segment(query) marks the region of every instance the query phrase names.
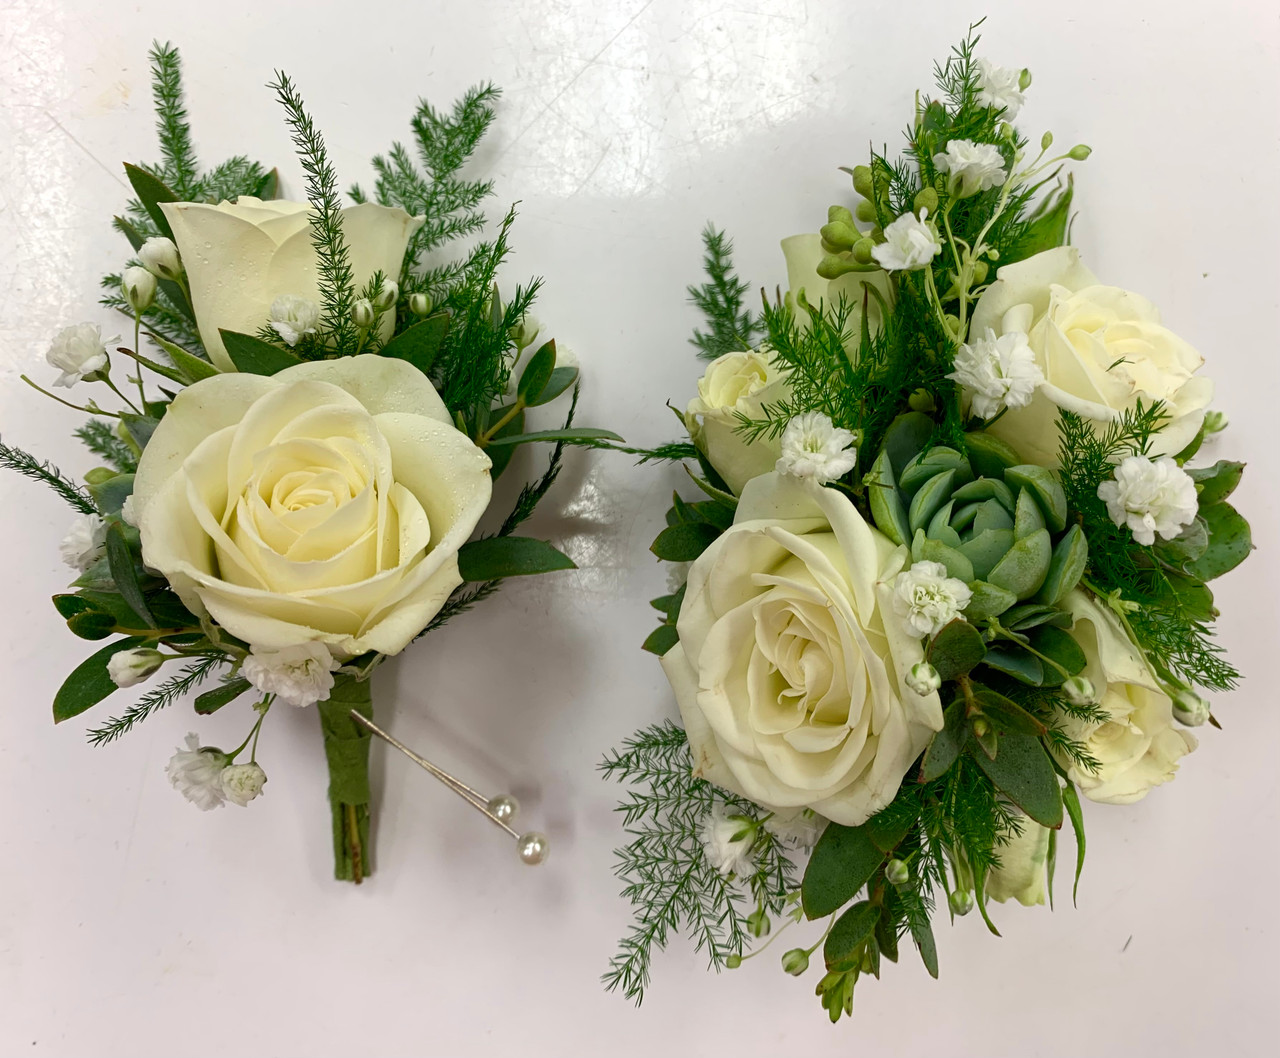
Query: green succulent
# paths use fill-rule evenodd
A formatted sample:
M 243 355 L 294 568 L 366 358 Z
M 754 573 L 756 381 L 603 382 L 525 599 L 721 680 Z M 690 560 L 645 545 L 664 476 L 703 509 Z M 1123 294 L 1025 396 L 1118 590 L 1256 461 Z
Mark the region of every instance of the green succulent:
M 972 620 L 998 616 L 1023 601 L 1056 606 L 1079 581 L 1088 557 L 1087 541 L 1079 525 L 1067 526 L 1067 498 L 1053 470 L 1024 462 L 1010 446 L 982 432 L 965 434 L 965 454 L 946 446 L 927 447 L 933 424 L 923 413 L 901 415 L 887 431 L 884 445 L 866 479 L 873 518 L 880 530 L 896 543 L 910 546 L 913 561 L 934 561 L 946 566 L 949 575 L 967 583 L 974 594 L 964 614 Z

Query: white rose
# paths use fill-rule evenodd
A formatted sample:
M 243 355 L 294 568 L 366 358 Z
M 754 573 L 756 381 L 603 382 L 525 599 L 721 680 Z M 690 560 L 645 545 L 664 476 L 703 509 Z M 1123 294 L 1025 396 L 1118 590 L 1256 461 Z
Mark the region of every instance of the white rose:
M 695 775 L 774 809 L 808 808 L 842 825 L 858 825 L 892 801 L 908 768 L 943 724 L 939 695 L 920 696 L 907 688 L 906 677 L 923 656 L 920 641 L 907 635 L 892 614 L 892 580 L 909 556 L 861 518 L 848 497 L 837 491 L 774 473 L 752 479 L 743 492 L 734 524 L 693 564 L 678 622 L 679 641 L 661 660 L 677 698 L 693 756 Z
M 1152 787 L 1173 779 L 1179 759 L 1198 745 L 1194 736 L 1173 723 L 1171 699 L 1160 689 L 1117 619 L 1105 606 L 1078 589 L 1067 595 L 1063 605 L 1075 618 L 1072 634 L 1088 658 L 1084 674 L 1101 693 L 1100 707 L 1111 716 L 1108 722 L 1098 725 L 1064 717 L 1063 726 L 1070 737 L 1083 742 L 1102 767 L 1094 773 L 1060 758 L 1070 777 L 1085 796 L 1098 803 L 1129 804 L 1142 799 Z
M 1025 406 L 1010 408 L 988 431 L 1013 446 L 1029 462 L 1057 466 L 1059 441 L 1056 421 L 1060 407 L 1102 423 L 1114 420 L 1140 398 L 1147 404 L 1160 399 L 1170 417 L 1154 440 L 1149 455 L 1175 455 L 1197 435 L 1213 392 L 1212 381 L 1194 375 L 1204 361 L 1197 351 L 1162 325 L 1158 310 L 1140 295 L 1101 284 L 1080 261 L 1077 249 L 1062 246 L 1000 269 L 999 278 L 977 300 L 969 334 L 1024 332 L 1045 380 Z
M 398 359 L 366 355 L 300 364 L 270 377 L 227 373 L 203 380 L 179 392 L 143 453 L 133 493 L 145 562 L 164 574 L 190 609 L 208 614 L 234 635 L 267 652 L 309 642 L 325 643 L 339 657 L 374 651 L 397 654 L 421 631 L 460 582 L 456 555 L 490 502 L 489 458 L 454 426 L 431 384 L 416 368 Z
M 242 195 L 235 203 L 166 203 L 161 206 L 174 234 L 186 272 L 201 339 L 214 364 L 224 371 L 235 371 L 218 332 L 224 329 L 252 335 L 269 322 L 272 303 L 282 294 L 320 302 L 315 249 L 311 241 L 310 208 L 307 202 L 267 201 Z M 409 239 L 424 220 L 397 209 L 366 203 L 341 210 L 342 225 L 355 285 L 359 290 L 377 270 L 398 279 Z M 389 337 L 395 321 L 389 313 L 381 321 L 382 338 Z
M 698 396 L 689 403 L 685 414 L 686 424 L 693 440 L 735 494 L 739 494 L 748 481 L 773 469 L 781 452 L 781 437 L 764 434 L 751 441 L 739 431 L 739 412 L 755 419 L 761 416 L 763 406 L 786 398 L 788 391 L 786 376 L 775 367 L 767 351 L 743 351 L 724 354 L 712 362 L 698 383 Z
M 781 244 L 787 267 L 789 294 L 796 298 L 803 289 L 807 301 L 815 307 L 821 302 L 833 307 L 843 297 L 852 309 L 848 324 L 855 352 L 860 337 L 862 308 L 866 297 L 869 328 L 874 334 L 883 326 L 883 313 L 875 294 L 868 294 L 864 288 L 869 286 L 875 289 L 887 305 L 892 305 L 892 288 L 888 273 L 880 269 L 850 272 L 833 280 L 827 280 L 818 275 L 817 267 L 828 254 L 823 248 L 821 236 L 815 232 L 786 237 Z
M 1042 905 L 1046 902 L 1047 888 L 1047 863 L 1050 835 L 1048 829 L 1023 815 L 1020 833 L 1011 836 L 1007 843 L 995 849 L 1002 865 L 988 874 L 984 889 L 987 896 L 999 902 L 1015 899 L 1024 906 Z

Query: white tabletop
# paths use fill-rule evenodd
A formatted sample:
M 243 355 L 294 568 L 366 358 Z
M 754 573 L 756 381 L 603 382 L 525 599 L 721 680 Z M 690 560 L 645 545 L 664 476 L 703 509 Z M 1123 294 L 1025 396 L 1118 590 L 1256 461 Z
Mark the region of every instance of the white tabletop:
M 0 476 L 2 621 L 8 685 L 0 718 L 0 1044 L 4 1055 L 603 1055 L 1089 1055 L 1267 1053 L 1277 1033 L 1277 694 L 1277 507 L 1275 497 L 1280 219 L 1280 26 L 1271 0 L 1021 3 L 987 0 L 985 55 L 1036 74 L 1020 125 L 1096 151 L 1078 173 L 1075 242 L 1103 280 L 1144 292 L 1203 354 L 1232 427 L 1210 454 L 1252 461 L 1238 498 L 1264 550 L 1217 586 L 1221 637 L 1248 678 L 1239 693 L 1214 700 L 1225 731 L 1207 730 L 1175 781 L 1131 809 L 1086 805 L 1089 848 L 1078 909 L 1060 895 L 1057 911 L 999 907 L 1000 941 L 975 916 L 938 928 L 942 981 L 931 982 L 913 955 L 859 986 L 853 1021 L 830 1027 L 812 994 L 818 973 L 793 981 L 769 955 L 716 978 L 682 938 L 661 959 L 641 1010 L 598 984 L 629 915 L 610 867 L 621 826 L 595 764 L 622 736 L 675 709 L 658 664 L 639 649 L 667 575 L 647 550 L 680 471 L 633 467 L 627 458 L 576 452 L 534 527 L 576 558 L 580 571 L 517 583 L 377 673 L 378 713 L 400 737 L 490 791 L 512 787 L 552 840 L 551 860 L 530 871 L 491 827 L 409 763 L 377 751 L 378 873 L 360 888 L 332 882 L 323 760 L 314 714 L 272 715 L 259 750 L 271 778 L 261 801 L 202 815 L 167 786 L 162 766 L 189 729 L 218 744 L 239 741 L 243 718 L 174 706 L 107 749 L 87 746 L 82 719 L 53 728 L 48 705 L 59 681 L 89 649 L 69 635 L 47 601 L 67 580 L 56 551 L 69 514 L 55 497 L 16 476 Z M 537 314 L 584 362 L 583 423 L 606 425 L 643 444 L 672 437 L 665 401 L 686 402 L 699 369 L 686 340 L 695 319 L 682 293 L 699 275 L 699 227 L 710 217 L 735 235 L 743 273 L 759 285 L 786 281 L 777 240 L 817 226 L 849 189 L 837 166 L 865 161 L 868 143 L 898 145 L 914 91 L 966 26 L 954 3 L 827 0 L 548 0 L 397 3 L 8 0 L 0 14 L 0 272 L 0 416 L 4 437 L 82 474 L 94 462 L 69 435 L 78 418 L 21 386 L 18 373 L 49 374 L 42 356 L 55 329 L 85 319 L 110 322 L 96 303 L 96 278 L 122 261 L 126 245 L 107 225 L 127 196 L 119 162 L 155 156 L 145 53 L 153 36 L 182 46 L 198 152 L 209 163 L 240 151 L 282 168 L 286 193 L 299 194 L 300 175 L 266 82 L 277 66 L 291 73 L 328 138 L 344 182 L 369 180 L 368 158 L 400 137 L 419 94 L 443 106 L 471 83 L 492 78 L 507 91 L 477 169 L 497 178 L 495 208 L 522 199 L 508 283 L 539 273 L 549 280 Z

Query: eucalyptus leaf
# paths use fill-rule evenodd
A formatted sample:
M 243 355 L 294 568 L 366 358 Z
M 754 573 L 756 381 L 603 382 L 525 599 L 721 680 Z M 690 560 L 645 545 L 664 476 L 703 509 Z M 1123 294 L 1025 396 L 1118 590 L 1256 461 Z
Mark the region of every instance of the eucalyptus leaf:
M 944 712 L 942 729 L 934 734 L 923 757 L 920 778 L 920 782 L 929 782 L 940 777 L 954 764 L 965 742 L 967 729 L 965 700 L 961 698 L 953 702 Z
M 881 915 L 881 907 L 868 901 L 860 901 L 852 906 L 839 917 L 824 942 L 823 955 L 827 970 L 844 971 L 854 969 L 859 965 L 867 941 L 872 938 Z
M 943 681 L 952 680 L 968 673 L 982 661 L 987 649 L 980 632 L 970 623 L 962 619 L 956 619 L 941 629 L 930 643 L 925 657 L 937 670 Z
M 642 649 L 661 657 L 679 642 L 679 637 L 675 624 L 662 624 L 652 631 L 642 644 Z
M 106 534 L 106 551 L 112 578 L 121 596 L 134 612 L 138 614 L 149 628 L 157 628 L 157 623 L 151 614 L 138 581 L 134 558 L 119 524 L 109 524 Z
M 1198 485 L 1199 503 L 1202 508 L 1224 501 L 1232 494 L 1241 481 L 1246 464 L 1238 462 L 1219 460 L 1210 467 L 1200 468 L 1188 468 L 1187 472 Z
M 287 368 L 301 364 L 302 360 L 286 350 L 253 336 L 223 329 L 219 329 L 227 354 L 239 371 L 264 376 L 271 376 Z
M 939 976 L 939 970 L 936 943 L 928 917 L 923 915 L 909 917 L 908 921 L 913 940 L 930 975 L 936 980 Z
M 984 664 L 1031 686 L 1041 686 L 1044 681 L 1044 668 L 1041 660 L 1016 644 L 1006 642 L 992 645 L 984 658 Z
M 1212 580 L 1228 572 L 1244 561 L 1253 548 L 1250 525 L 1229 503 L 1221 502 L 1200 509 L 1208 534 L 1208 546 L 1201 557 L 1187 566 L 1187 572 L 1203 581 Z
M 1046 732 L 1045 725 L 1012 700 L 986 687 L 974 689 L 975 700 L 983 716 L 987 718 L 1000 735 L 1012 733 L 1031 735 L 1041 738 Z
M 1031 818 L 1042 825 L 1055 829 L 1061 826 L 1063 815 L 1063 802 L 1056 772 L 1039 739 L 1031 735 L 1009 734 L 999 739 L 999 750 L 994 760 L 981 752 L 972 754 L 973 758 L 999 789 Z
M 832 914 L 854 897 L 857 893 L 874 875 L 886 858 L 885 853 L 877 847 L 864 827 L 849 827 L 830 822 L 816 844 L 806 867 L 801 886 L 802 906 L 807 917 L 812 920 Z
M 549 382 L 556 365 L 556 350 L 554 338 L 542 345 L 532 356 L 522 372 L 517 387 L 517 397 L 527 405 L 535 404 Z
M 561 395 L 577 382 L 579 375 L 579 369 L 574 366 L 554 367 L 547 382 L 536 399 L 528 401 L 528 406 L 541 406 L 549 403 Z
M 660 559 L 673 562 L 691 562 L 699 557 L 721 533 L 717 527 L 705 522 L 692 522 L 669 526 L 660 533 L 649 549 Z
M 380 355 L 403 360 L 418 368 L 424 375 L 428 374 L 436 359 L 450 328 L 451 319 L 448 313 L 442 312 L 431 315 L 412 325 L 389 340 L 379 351 Z
M 85 712 L 117 690 L 117 686 L 108 673 L 107 663 L 115 654 L 140 646 L 148 641 L 143 637 L 128 637 L 116 641 L 99 650 L 75 668 L 68 676 L 55 696 L 53 704 L 53 717 L 56 724 Z
M 485 581 L 514 576 L 533 575 L 549 572 L 577 568 L 573 561 L 549 543 L 532 538 L 516 536 L 496 536 L 468 542 L 458 550 L 458 570 L 464 581 Z

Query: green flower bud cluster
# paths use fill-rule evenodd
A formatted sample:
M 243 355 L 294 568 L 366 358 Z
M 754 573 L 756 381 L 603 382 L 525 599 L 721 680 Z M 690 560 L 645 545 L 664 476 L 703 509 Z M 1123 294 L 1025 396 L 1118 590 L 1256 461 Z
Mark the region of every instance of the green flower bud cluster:
M 818 275 L 830 281 L 850 272 L 875 270 L 879 267 L 872 258 L 872 248 L 885 239 L 879 222 L 881 213 L 888 211 L 888 188 L 885 182 L 874 177 L 870 166 L 859 165 L 850 170 L 855 191 L 861 198 L 853 211 L 837 204 L 828 209 L 828 222 L 820 230 L 825 256 L 817 267 Z M 856 222 L 873 225 L 869 232 L 862 232 Z M 935 194 L 932 210 L 937 210 Z
M 1056 475 L 1045 467 L 1022 463 L 1014 449 L 984 433 L 966 434 L 967 455 L 947 446 L 926 447 L 921 441 L 931 433 L 932 421 L 916 412 L 900 416 L 887 433 L 885 444 L 866 479 L 872 515 L 877 525 L 893 542 L 911 547 L 912 560 L 937 562 L 970 587 L 973 596 L 964 614 L 971 620 L 994 617 L 1025 600 L 1056 606 L 1079 581 L 1087 561 L 1087 541 L 1079 525 L 1068 527 L 1066 497 Z

